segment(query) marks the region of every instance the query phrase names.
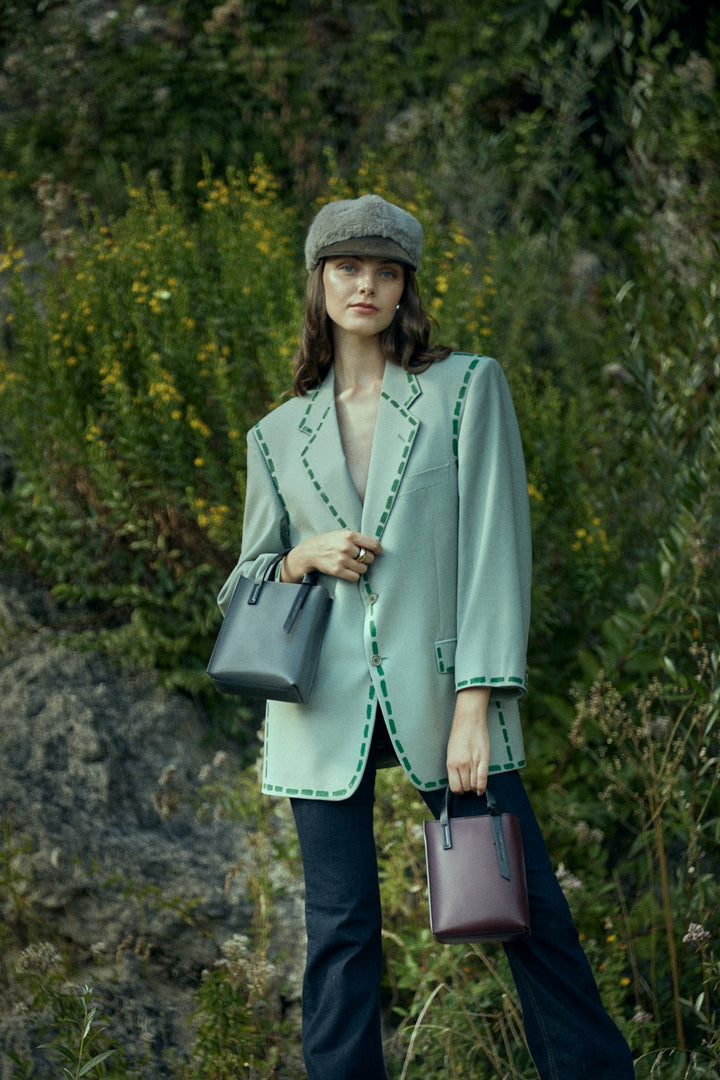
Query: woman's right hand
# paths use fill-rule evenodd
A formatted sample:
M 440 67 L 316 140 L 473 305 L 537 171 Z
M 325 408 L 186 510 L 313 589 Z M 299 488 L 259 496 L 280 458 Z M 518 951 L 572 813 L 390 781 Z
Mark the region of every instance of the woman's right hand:
M 284 558 L 281 575 L 281 579 L 286 582 L 299 582 L 304 574 L 316 571 L 351 582 L 356 582 L 383 549 L 377 539 L 346 528 L 320 534 L 303 540 L 290 550 Z

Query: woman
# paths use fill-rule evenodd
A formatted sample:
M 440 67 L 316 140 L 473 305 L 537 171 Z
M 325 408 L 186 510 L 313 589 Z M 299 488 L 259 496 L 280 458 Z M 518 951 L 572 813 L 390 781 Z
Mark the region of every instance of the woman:
M 238 575 L 258 576 L 281 551 L 280 575 L 288 583 L 316 571 L 334 599 L 311 698 L 306 705 L 268 702 L 262 790 L 291 798 L 303 858 L 308 943 L 303 995 L 303 1047 L 309 1080 L 385 1080 L 380 1023 L 381 917 L 373 823 L 375 769 L 398 762 L 436 817 L 448 782 L 464 815 L 482 812 L 488 782 L 504 810 L 517 814 L 522 826 L 531 906 L 532 935 L 506 949 L 521 1001 L 526 1034 L 539 1074 L 549 1080 L 623 1080 L 634 1075 L 629 1049 L 604 1010 L 518 772 L 525 763 L 518 700 L 525 690 L 531 563 L 528 495 L 521 444 L 507 383 L 495 360 L 429 346 L 430 328 L 414 279 L 422 251 L 422 228 L 413 216 L 375 195 L 327 204 L 312 222 L 306 242 L 307 308 L 295 374 L 295 397 L 263 419 L 248 435 L 248 476 L 242 554 L 218 599 L 225 610 Z

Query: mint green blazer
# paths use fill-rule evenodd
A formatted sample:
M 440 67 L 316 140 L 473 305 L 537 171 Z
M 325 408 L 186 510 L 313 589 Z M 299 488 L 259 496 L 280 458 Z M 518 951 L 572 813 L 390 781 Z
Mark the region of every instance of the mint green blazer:
M 267 702 L 262 788 L 268 794 L 337 800 L 349 797 L 363 776 L 378 705 L 403 769 L 416 787 L 429 790 L 447 783 L 445 758 L 457 690 L 474 686 L 490 686 L 491 772 L 517 769 L 525 764 L 518 700 L 526 688 L 526 651 L 530 606 L 531 550 L 527 484 L 521 442 L 509 389 L 498 363 L 487 357 L 455 353 L 417 375 L 389 363 L 385 369 L 364 504 L 360 501 L 347 469 L 335 410 L 333 370 L 315 391 L 280 405 L 248 433 L 247 491 L 240 560 L 220 592 L 217 602 L 226 611 L 238 575 L 259 576 L 275 554 L 312 535 L 344 527 L 380 538 L 384 550 L 356 584 L 321 574 L 320 579 L 334 597 L 312 694 L 306 705 Z

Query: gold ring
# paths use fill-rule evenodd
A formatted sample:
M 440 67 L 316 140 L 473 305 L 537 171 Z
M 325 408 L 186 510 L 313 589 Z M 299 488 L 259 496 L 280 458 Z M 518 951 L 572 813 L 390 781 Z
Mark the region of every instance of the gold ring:
M 365 563 L 367 553 L 365 548 L 360 547 L 356 560 L 362 563 Z

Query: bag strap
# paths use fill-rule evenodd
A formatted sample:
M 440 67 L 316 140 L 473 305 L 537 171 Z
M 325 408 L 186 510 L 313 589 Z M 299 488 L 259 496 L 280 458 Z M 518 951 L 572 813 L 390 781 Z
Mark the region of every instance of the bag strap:
M 315 581 L 313 576 L 308 574 L 304 574 L 301 580 L 299 589 L 283 626 L 283 630 L 287 633 L 289 633 L 305 602 Z
M 258 603 L 263 586 L 269 581 L 274 574 L 278 565 L 290 549 L 288 548 L 276 555 L 270 562 L 261 576 L 256 579 L 248 596 L 247 605 L 254 605 Z
M 499 872 L 502 877 L 509 881 L 511 877 L 502 824 L 501 809 L 490 789 L 486 788 L 485 797 L 488 813 L 491 818 L 494 844 L 498 861 Z M 448 784 L 446 788 L 443 805 L 440 816 L 440 823 L 444 850 L 452 849 L 452 840 L 450 820 L 450 810 L 451 790 Z
M 283 625 L 283 631 L 289 634 L 309 594 L 311 588 L 316 582 L 314 574 L 304 574 L 287 617 Z M 260 578 L 255 581 L 247 599 L 247 605 L 254 605 L 258 603 L 264 585 L 271 580 L 280 562 L 291 549 L 287 548 L 274 557 Z

